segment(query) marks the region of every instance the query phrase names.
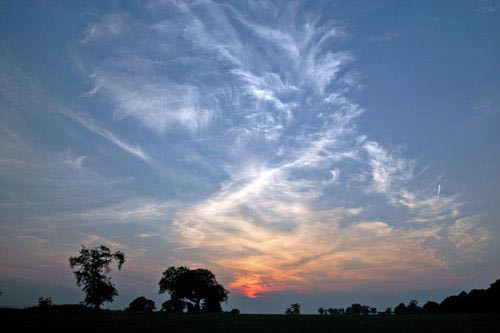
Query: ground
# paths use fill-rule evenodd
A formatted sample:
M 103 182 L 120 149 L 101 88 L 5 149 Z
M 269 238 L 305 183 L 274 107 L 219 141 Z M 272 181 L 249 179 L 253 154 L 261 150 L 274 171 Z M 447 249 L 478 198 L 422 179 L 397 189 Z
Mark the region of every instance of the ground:
M 162 313 L 153 313 L 145 314 L 116 311 L 89 312 L 69 311 L 43 311 L 3 309 L 0 312 L 0 319 L 3 327 L 7 327 L 18 332 L 34 331 L 51 332 L 105 332 L 109 333 L 116 332 L 122 333 L 131 332 L 214 333 L 287 332 L 329 332 L 333 333 L 366 332 L 382 332 L 386 333 L 397 332 L 409 333 L 414 332 L 437 332 L 441 333 L 452 332 L 500 332 L 500 314 L 460 314 L 383 316 L 344 316 L 340 317 L 313 315 L 301 315 L 297 316 L 275 315 L 227 314 L 173 315 Z

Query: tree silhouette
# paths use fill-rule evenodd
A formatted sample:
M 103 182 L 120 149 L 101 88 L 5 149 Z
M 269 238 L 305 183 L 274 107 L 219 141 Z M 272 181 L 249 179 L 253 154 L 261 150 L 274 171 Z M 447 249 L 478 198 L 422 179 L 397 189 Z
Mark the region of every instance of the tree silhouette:
M 50 297 L 40 297 L 38 300 L 38 307 L 42 308 L 46 308 L 52 306 L 52 298 Z
M 155 309 L 155 302 L 146 298 L 145 299 L 144 295 L 133 300 L 126 309 L 126 311 L 135 312 L 153 312 Z
M 418 305 L 418 301 L 416 300 L 411 300 L 408 304 L 406 308 L 406 313 L 411 314 L 418 314 L 422 312 L 422 307 L 421 309 Z
M 290 306 L 290 307 L 286 309 L 285 314 L 290 315 L 300 315 L 300 304 L 296 303 L 295 303 Z
M 435 314 L 440 312 L 440 305 L 437 303 L 433 301 L 429 301 L 423 306 L 422 311 L 423 313 L 430 314 Z
M 74 273 L 77 285 L 86 293 L 85 304 L 89 306 L 93 306 L 95 309 L 99 309 L 101 304 L 105 302 L 112 302 L 114 298 L 118 293 L 108 276 L 110 270 L 110 265 L 114 260 L 120 270 L 125 261 L 125 256 L 123 252 L 119 251 L 111 253 L 110 249 L 105 246 L 101 245 L 97 247 L 87 248 L 83 245 L 79 252 L 79 256 L 69 257 L 69 264 L 71 268 L 79 267 Z
M 394 308 L 394 313 L 397 314 L 407 314 L 407 308 L 405 304 L 404 303 L 400 303 L 399 305 Z
M 208 270 L 204 269 L 198 269 L 192 270 L 186 267 L 172 267 L 165 270 L 159 283 L 160 288 L 159 293 L 169 292 L 171 299 L 162 305 L 162 310 L 169 312 L 182 312 L 186 311 L 195 313 L 204 312 L 221 312 L 220 302 L 227 300 L 228 292 L 217 282 L 214 274 Z
M 370 310 L 371 311 L 369 306 L 358 304 L 360 303 L 355 303 L 346 309 L 346 312 L 347 314 L 366 315 L 370 314 Z M 373 309 L 375 309 L 374 311 L 376 312 L 376 308 Z

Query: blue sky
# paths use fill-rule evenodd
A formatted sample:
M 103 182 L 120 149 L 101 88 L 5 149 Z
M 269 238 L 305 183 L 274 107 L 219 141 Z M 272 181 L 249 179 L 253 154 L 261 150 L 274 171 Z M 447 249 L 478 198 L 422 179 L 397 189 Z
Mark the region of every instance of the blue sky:
M 81 245 L 105 244 L 128 255 L 123 271 L 112 274 L 120 295 L 109 307 L 122 308 L 140 294 L 160 302 L 166 297 L 157 295 L 157 282 L 166 266 L 208 267 L 231 292 L 226 308 L 238 307 L 244 312 L 281 313 L 292 301 L 301 303 L 305 312 L 315 312 L 319 306 L 345 306 L 357 301 L 383 308 L 411 299 L 436 301 L 459 290 L 485 287 L 498 278 L 500 159 L 499 103 L 500 73 L 499 25 L 500 5 L 499 1 L 401 1 L 271 2 L 263 1 L 33 2 L 4 1 L 0 5 L 0 264 L 1 306 L 28 306 L 41 296 L 52 296 L 56 303 L 79 302 L 82 298 L 66 261 Z

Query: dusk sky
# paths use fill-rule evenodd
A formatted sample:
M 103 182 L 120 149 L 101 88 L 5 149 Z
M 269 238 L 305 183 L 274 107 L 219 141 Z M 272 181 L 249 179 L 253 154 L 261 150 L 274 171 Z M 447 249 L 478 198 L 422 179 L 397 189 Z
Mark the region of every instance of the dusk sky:
M 113 271 L 112 278 L 120 295 L 107 308 L 124 308 L 134 297 L 145 296 L 160 304 L 169 297 L 158 293 L 158 280 L 169 265 L 210 269 L 231 294 L 222 309 L 237 308 L 246 313 L 282 313 L 291 303 L 300 302 L 304 313 L 313 313 L 321 306 L 346 306 L 357 302 L 382 308 L 415 299 L 440 301 L 454 292 L 486 287 L 500 277 L 500 1 L 197 1 L 155 0 L 151 1 L 0 1 L 0 291 L 0 306 L 22 307 L 36 304 L 37 298 L 52 296 L 54 303 L 78 303 L 84 298 L 68 265 L 68 258 L 77 254 L 81 244 L 92 246 L 103 244 L 128 256 L 122 271 Z

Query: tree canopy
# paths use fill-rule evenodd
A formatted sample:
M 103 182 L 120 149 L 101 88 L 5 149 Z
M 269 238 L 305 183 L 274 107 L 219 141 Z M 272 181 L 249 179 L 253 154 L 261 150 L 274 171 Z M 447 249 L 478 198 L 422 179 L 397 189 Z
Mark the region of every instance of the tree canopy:
M 77 285 L 86 293 L 85 304 L 98 309 L 103 302 L 112 302 L 114 298 L 118 293 L 111 280 L 108 275 L 111 270 L 110 265 L 114 260 L 117 264 L 119 271 L 126 260 L 124 253 L 119 251 L 113 253 L 105 246 L 101 245 L 97 247 L 88 248 L 82 245 L 78 256 L 70 257 L 69 264 L 71 268 L 78 268 L 74 273 Z
M 290 307 L 286 309 L 285 314 L 290 315 L 300 315 L 300 307 L 301 307 L 299 303 L 295 303 L 290 306 Z
M 159 283 L 160 293 L 168 292 L 171 299 L 162 304 L 162 310 L 169 312 L 191 312 L 195 313 L 204 312 L 218 312 L 222 311 L 220 302 L 227 300 L 228 291 L 221 285 L 217 281 L 214 274 L 208 270 L 204 269 L 196 269 L 192 270 L 186 267 L 172 267 L 165 270 Z
M 134 312 L 152 312 L 156 309 L 154 300 L 150 300 L 143 296 L 142 296 L 133 300 L 125 310 L 127 311 Z

